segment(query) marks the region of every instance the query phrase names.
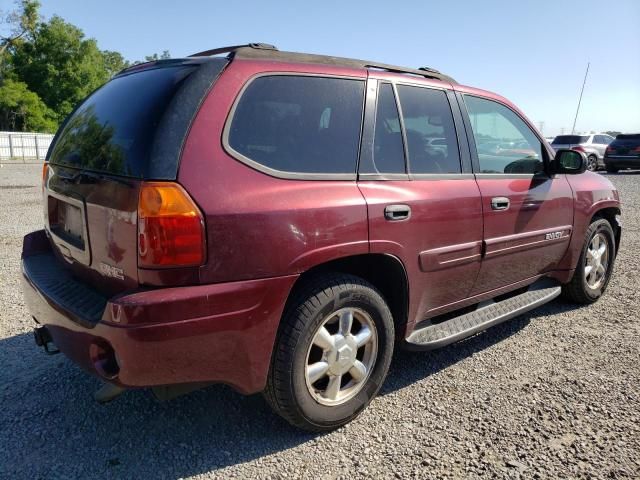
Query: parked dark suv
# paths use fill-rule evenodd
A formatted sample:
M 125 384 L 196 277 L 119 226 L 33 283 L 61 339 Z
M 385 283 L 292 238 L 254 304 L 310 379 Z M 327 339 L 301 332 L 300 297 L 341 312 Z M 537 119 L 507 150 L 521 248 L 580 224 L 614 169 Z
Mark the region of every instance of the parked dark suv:
M 606 148 L 604 160 L 606 170 L 611 173 L 615 173 L 622 169 L 640 169 L 640 134 L 619 134 L 611 144 Z
M 37 324 L 36 342 L 51 352 L 57 349 L 107 383 L 96 395 L 104 402 L 126 388 L 151 387 L 163 398 L 196 386 L 223 381 L 246 395 L 262 391 L 275 410 L 294 425 L 313 430 L 328 430 L 347 423 L 362 411 L 382 386 L 395 345 L 420 350 L 437 348 L 469 336 L 553 299 L 561 293 L 582 304 L 596 301 L 607 287 L 621 236 L 619 194 L 606 178 L 587 172 L 585 154 L 568 150 L 553 151 L 520 111 L 501 96 L 457 84 L 453 79 L 430 68 L 413 69 L 343 58 L 281 52 L 263 43 L 204 52 L 185 59 L 160 60 L 126 69 L 83 101 L 62 125 L 51 146 L 43 173 L 44 229 L 25 236 L 22 257 L 25 299 Z

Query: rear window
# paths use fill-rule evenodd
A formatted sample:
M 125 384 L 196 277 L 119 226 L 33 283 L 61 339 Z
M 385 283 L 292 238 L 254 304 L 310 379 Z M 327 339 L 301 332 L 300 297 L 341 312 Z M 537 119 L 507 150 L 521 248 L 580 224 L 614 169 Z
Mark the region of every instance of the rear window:
M 640 134 L 620 134 L 616 136 L 616 140 L 640 140 Z
M 147 178 L 154 137 L 163 115 L 171 100 L 185 80 L 198 67 L 193 65 L 181 65 L 145 70 L 115 78 L 89 96 L 69 118 L 60 131 L 49 158 L 50 163 L 129 177 Z M 176 166 L 178 161 L 177 155 L 175 160 Z
M 228 145 L 240 160 L 268 173 L 277 174 L 281 172 L 292 174 L 355 174 L 358 154 L 364 95 L 364 82 L 359 80 L 308 76 L 275 75 L 259 77 L 252 81 L 244 92 L 236 107 L 228 132 Z
M 575 144 L 586 143 L 590 137 L 588 136 L 572 135 L 562 135 L 557 137 L 553 140 L 552 144 Z

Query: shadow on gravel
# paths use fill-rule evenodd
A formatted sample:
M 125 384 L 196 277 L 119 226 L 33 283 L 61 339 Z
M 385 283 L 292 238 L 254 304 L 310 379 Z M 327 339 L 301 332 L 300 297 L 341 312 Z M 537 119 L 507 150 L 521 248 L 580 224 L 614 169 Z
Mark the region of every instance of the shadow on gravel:
M 86 374 L 61 355 L 47 356 L 34 345 L 30 334 L 21 334 L 0 341 L 0 478 L 141 478 L 177 478 L 211 472 L 223 467 L 258 459 L 270 463 L 269 455 L 311 440 L 316 436 L 294 429 L 272 413 L 260 395 L 244 397 L 225 386 L 214 386 L 165 403 L 158 403 L 148 391 L 129 391 L 108 405 L 97 405 L 91 395 L 100 385 L 99 381 Z M 532 316 L 522 316 L 465 341 L 431 353 L 411 353 L 399 351 L 396 355 L 382 395 L 407 386 L 522 331 L 537 315 L 560 313 L 576 306 L 560 303 L 552 303 L 533 312 Z
M 447 368 L 520 332 L 539 317 L 543 315 L 552 315 L 578 309 L 580 306 L 559 300 L 555 300 L 532 311 L 504 323 L 498 325 L 467 339 L 437 350 L 421 352 L 412 352 L 400 349 L 395 353 L 388 377 L 381 390 L 380 396 L 405 387 Z

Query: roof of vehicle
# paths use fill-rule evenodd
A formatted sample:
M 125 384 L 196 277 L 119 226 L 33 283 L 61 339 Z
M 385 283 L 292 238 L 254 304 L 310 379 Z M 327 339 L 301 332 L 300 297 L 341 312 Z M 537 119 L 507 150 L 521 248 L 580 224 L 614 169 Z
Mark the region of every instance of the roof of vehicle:
M 189 57 L 205 57 L 227 53 L 230 59 L 249 59 L 318 64 L 322 65 L 341 66 L 356 68 L 370 68 L 399 73 L 405 73 L 452 83 L 457 83 L 453 78 L 429 67 L 412 68 L 393 65 L 373 61 L 314 54 L 280 51 L 273 45 L 258 43 L 249 44 L 211 49 L 193 54 Z

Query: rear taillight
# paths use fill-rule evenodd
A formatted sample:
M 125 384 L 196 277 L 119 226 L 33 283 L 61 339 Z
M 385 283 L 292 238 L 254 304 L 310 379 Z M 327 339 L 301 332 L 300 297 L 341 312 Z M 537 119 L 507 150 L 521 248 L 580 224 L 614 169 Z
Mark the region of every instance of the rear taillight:
M 198 208 L 188 194 L 180 185 L 170 182 L 144 182 L 140 188 L 138 211 L 138 266 L 143 267 L 195 266 L 204 263 L 205 257 L 205 237 L 204 220 Z
M 42 190 L 44 193 L 45 187 L 46 189 L 46 184 L 48 177 L 48 163 L 44 162 L 46 163 L 43 163 L 42 174 Z
M 605 153 L 609 154 L 614 153 L 616 152 L 614 151 L 616 151 L 614 147 L 608 146 L 607 147 Z
M 571 147 L 572 150 L 585 153 L 585 149 L 581 146 L 577 145 L 579 146 L 575 146 Z
M 638 146 L 632 150 L 635 153 L 640 153 L 640 146 Z

